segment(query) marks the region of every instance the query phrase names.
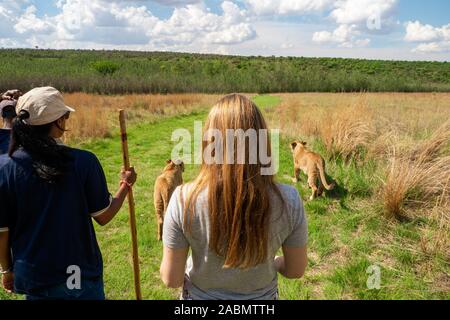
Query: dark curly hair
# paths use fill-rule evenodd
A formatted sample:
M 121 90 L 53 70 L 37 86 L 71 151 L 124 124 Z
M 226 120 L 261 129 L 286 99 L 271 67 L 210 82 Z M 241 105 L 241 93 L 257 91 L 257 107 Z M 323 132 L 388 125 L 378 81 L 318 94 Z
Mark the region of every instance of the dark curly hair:
M 72 158 L 69 153 L 69 148 L 58 144 L 49 134 L 52 127 L 53 123 L 37 126 L 32 126 L 25 123 L 25 120 L 29 118 L 30 114 L 26 111 L 22 110 L 13 121 L 11 140 L 9 151 L 9 156 L 12 157 L 15 152 L 21 147 L 31 156 L 35 173 L 44 180 L 49 183 L 56 183 L 67 171 Z

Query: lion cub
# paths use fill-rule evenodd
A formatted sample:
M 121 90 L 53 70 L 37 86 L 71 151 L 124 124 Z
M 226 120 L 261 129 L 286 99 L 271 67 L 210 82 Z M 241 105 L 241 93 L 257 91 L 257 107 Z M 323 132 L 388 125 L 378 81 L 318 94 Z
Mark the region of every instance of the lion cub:
M 173 193 L 177 187 L 183 184 L 182 174 L 184 171 L 184 164 L 182 161 L 178 161 L 166 160 L 166 166 L 163 172 L 156 180 L 154 190 L 154 204 L 157 217 L 158 221 L 158 241 L 162 241 L 163 227 L 164 217 L 171 197 Z
M 325 160 L 318 154 L 306 149 L 307 142 L 297 141 L 291 143 L 291 148 L 294 160 L 294 175 L 293 182 L 298 183 L 300 176 L 300 172 L 303 171 L 308 177 L 308 185 L 312 190 L 312 194 L 310 200 L 322 195 L 324 186 L 326 190 L 331 190 L 335 187 L 335 183 L 329 184 L 327 183 L 325 173 Z M 319 181 L 319 188 L 317 185 L 317 181 Z

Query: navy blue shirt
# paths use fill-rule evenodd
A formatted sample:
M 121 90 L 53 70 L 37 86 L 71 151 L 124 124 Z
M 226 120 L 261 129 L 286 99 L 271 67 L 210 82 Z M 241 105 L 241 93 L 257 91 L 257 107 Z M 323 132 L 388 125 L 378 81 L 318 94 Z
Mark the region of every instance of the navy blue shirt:
M 68 173 L 56 184 L 49 184 L 37 176 L 33 170 L 31 157 L 22 149 L 15 152 L 11 159 L 6 155 L 0 156 L 0 231 L 9 231 L 15 277 L 15 288 L 18 293 L 29 294 L 36 290 L 65 283 L 71 274 L 67 273 L 68 267 L 74 265 L 80 267 L 82 279 L 95 280 L 102 278 L 103 264 L 93 225 L 92 218 L 102 213 L 110 206 L 111 200 L 103 170 L 96 156 L 92 153 L 75 149 L 69 149 L 73 159 Z
M 7 153 L 8 151 L 10 140 L 10 138 L 11 130 L 4 129 L 0 129 L 0 155 L 3 154 Z

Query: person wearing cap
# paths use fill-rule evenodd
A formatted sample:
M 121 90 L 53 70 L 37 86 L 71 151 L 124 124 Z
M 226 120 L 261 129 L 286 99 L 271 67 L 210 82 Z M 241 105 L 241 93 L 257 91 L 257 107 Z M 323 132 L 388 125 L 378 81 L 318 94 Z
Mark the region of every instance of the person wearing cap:
M 0 102 L 0 110 L 1 116 L 3 120 L 3 126 L 0 130 L 0 155 L 8 152 L 9 145 L 13 118 L 16 116 L 15 110 L 16 104 L 16 100 L 4 100 Z
M 0 265 L 3 287 L 8 291 L 26 295 L 28 300 L 62 299 L 101 300 L 105 299 L 103 280 L 103 264 L 92 220 L 103 226 L 109 223 L 119 211 L 131 186 L 135 183 L 137 177 L 133 168 L 128 171 L 122 170 L 119 190 L 114 197 L 110 195 L 103 170 L 96 156 L 89 152 L 68 147 L 57 142 L 63 136 L 69 116 L 75 110 L 65 105 L 62 95 L 54 87 L 35 88 L 19 98 L 16 108 L 17 116 L 13 122 L 9 154 L 0 156 Z
M 17 89 L 12 89 L 14 90 L 9 90 L 1 94 L 0 95 L 0 102 L 4 100 L 18 100 L 19 97 L 22 96 L 22 92 L 21 91 Z

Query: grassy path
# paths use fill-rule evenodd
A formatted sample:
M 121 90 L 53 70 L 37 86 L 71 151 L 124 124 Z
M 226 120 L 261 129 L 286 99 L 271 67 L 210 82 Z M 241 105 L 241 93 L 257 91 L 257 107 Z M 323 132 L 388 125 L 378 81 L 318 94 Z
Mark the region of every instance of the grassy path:
M 142 124 L 130 127 L 128 132 L 129 138 L 130 158 L 138 173 L 139 179 L 135 187 L 135 196 L 141 266 L 142 289 L 144 298 L 149 299 L 171 299 L 175 297 L 175 292 L 164 288 L 159 279 L 159 266 L 162 254 L 162 244 L 156 241 L 156 222 L 153 204 L 153 185 L 156 178 L 160 173 L 165 164 L 165 160 L 170 159 L 173 144 L 170 140 L 172 131 L 178 128 L 186 128 L 193 132 L 194 121 L 205 118 L 203 114 L 195 114 L 187 116 L 171 118 L 154 124 Z M 134 295 L 132 277 L 129 228 L 128 223 L 128 209 L 126 205 L 114 221 L 104 229 L 98 227 L 99 241 L 103 252 L 105 267 L 105 284 L 109 299 L 132 299 Z M 111 192 L 117 188 L 118 170 L 121 166 L 121 146 L 117 135 L 112 138 L 80 146 L 97 154 L 103 165 Z M 195 168 L 188 165 L 185 176 L 186 180 L 192 179 L 195 174 Z

